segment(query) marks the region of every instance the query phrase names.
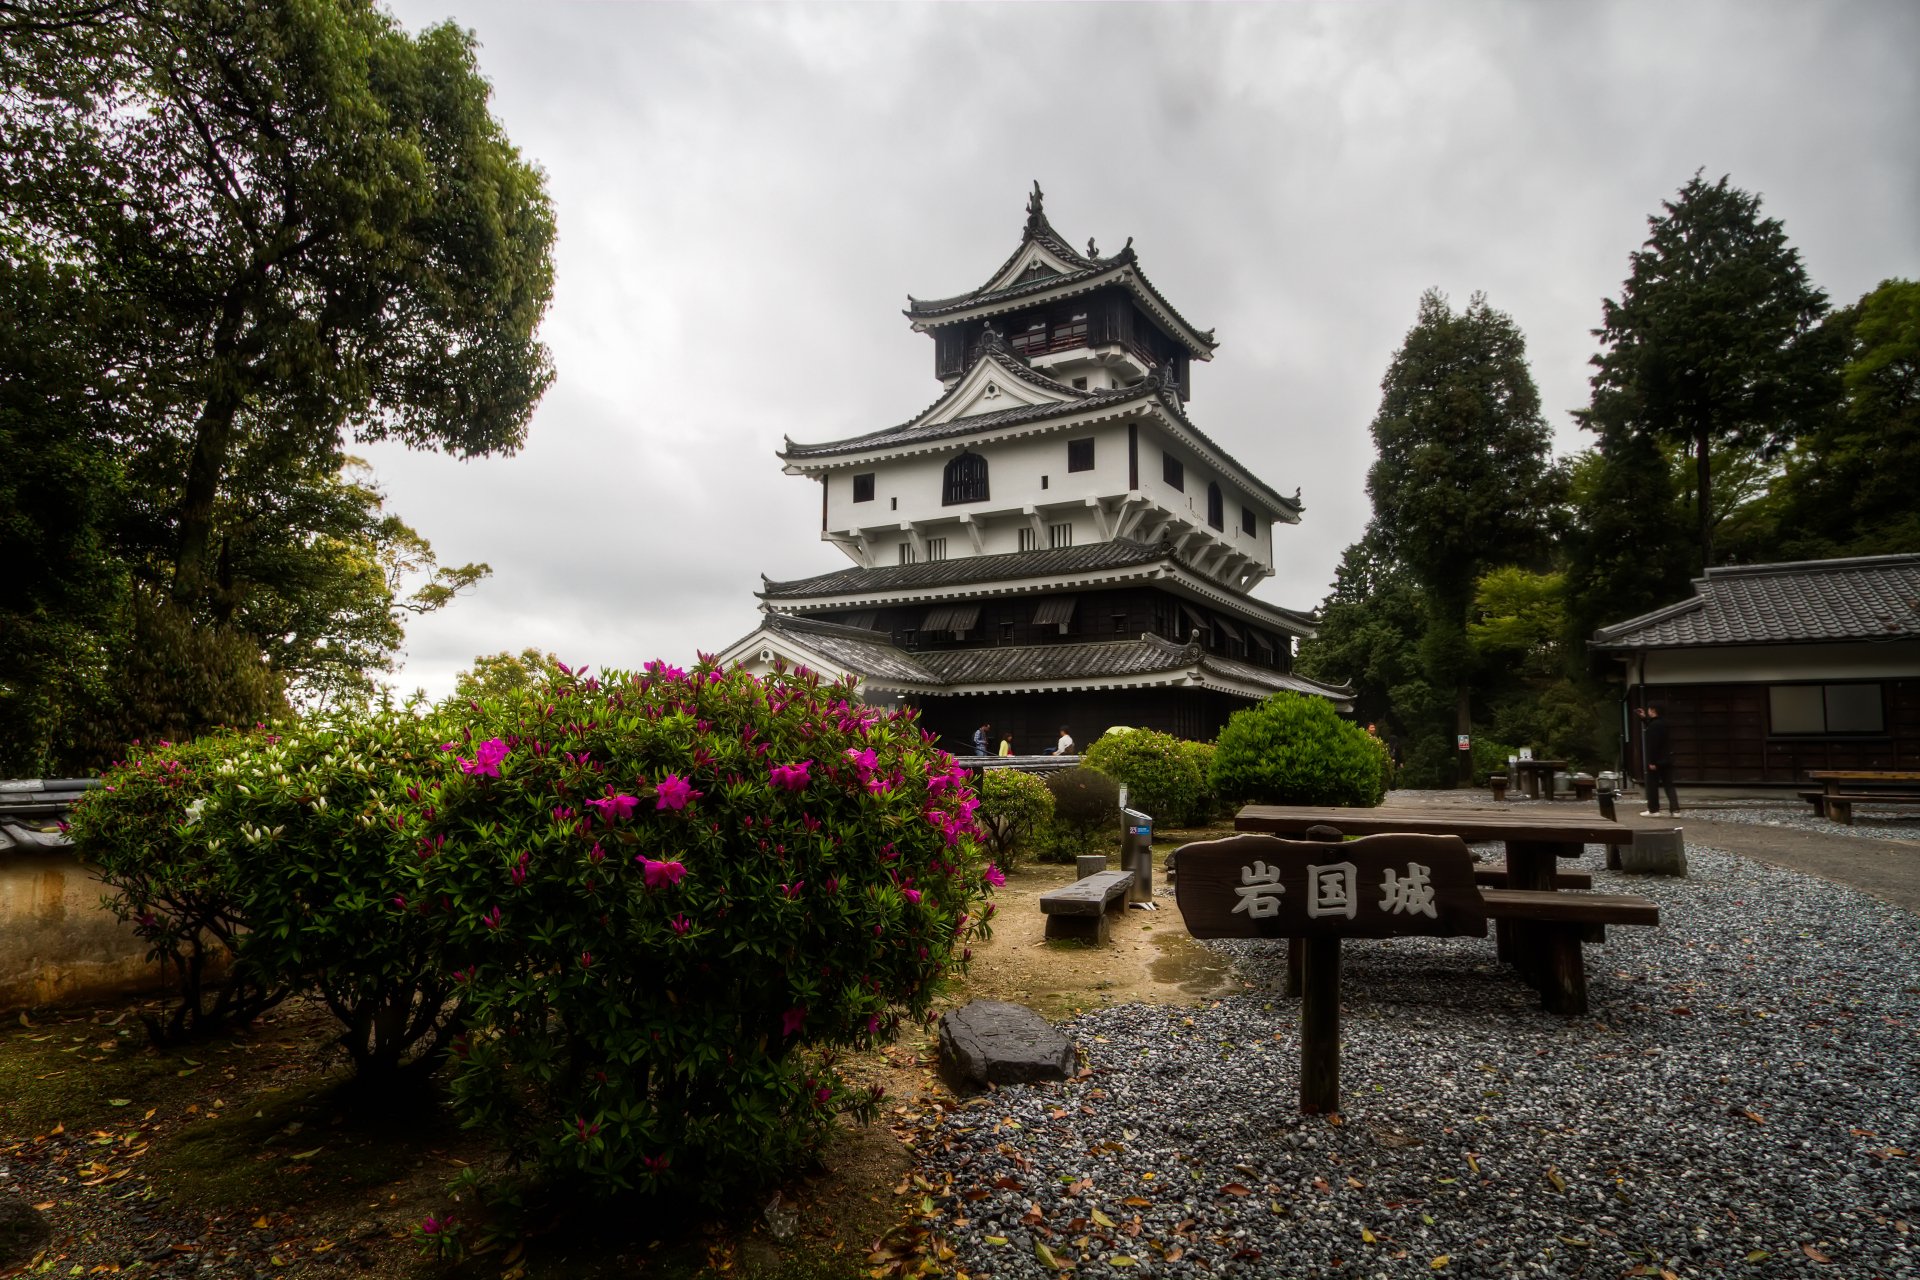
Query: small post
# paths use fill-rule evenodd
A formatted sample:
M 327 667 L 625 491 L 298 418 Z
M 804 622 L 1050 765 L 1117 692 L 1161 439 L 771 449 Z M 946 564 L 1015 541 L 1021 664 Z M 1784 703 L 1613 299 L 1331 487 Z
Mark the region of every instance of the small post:
M 1306 939 L 1301 1024 L 1301 1064 L 1300 1111 L 1309 1114 L 1333 1113 L 1339 1111 L 1341 964 L 1341 938 L 1333 936 Z
M 1338 937 L 1290 938 L 1289 986 L 1298 986 L 1301 997 L 1301 1068 L 1300 1109 L 1305 1114 L 1327 1114 L 1339 1111 L 1339 1053 L 1341 982 L 1341 941 Z M 1316 825 L 1305 832 L 1310 841 L 1337 844 L 1345 840 L 1342 832 L 1330 825 Z

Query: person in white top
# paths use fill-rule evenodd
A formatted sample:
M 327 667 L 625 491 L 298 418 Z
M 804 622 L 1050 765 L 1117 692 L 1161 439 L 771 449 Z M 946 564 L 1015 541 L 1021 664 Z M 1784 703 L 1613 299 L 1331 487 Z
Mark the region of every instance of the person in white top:
M 1067 726 L 1060 726 L 1060 736 L 1054 754 L 1059 755 L 1066 755 L 1073 754 L 1075 745 L 1074 741 L 1070 735 Z

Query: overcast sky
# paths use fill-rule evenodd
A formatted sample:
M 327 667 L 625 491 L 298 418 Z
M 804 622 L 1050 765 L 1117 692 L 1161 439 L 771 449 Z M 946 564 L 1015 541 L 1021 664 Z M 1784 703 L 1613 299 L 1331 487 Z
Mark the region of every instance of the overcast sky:
M 1291 608 L 1315 608 L 1369 513 L 1364 488 L 1380 379 L 1429 286 L 1462 303 L 1477 289 L 1520 324 L 1560 452 L 1585 446 L 1568 413 L 1584 404 L 1601 298 L 1616 295 L 1651 214 L 1699 168 L 1761 194 L 1822 288 L 1847 303 L 1888 277 L 1920 278 L 1920 4 L 1894 3 L 1242 5 L 621 5 L 404 0 L 393 9 L 411 30 L 449 18 L 474 32 L 507 134 L 547 172 L 559 228 L 556 293 L 544 330 L 558 372 L 519 455 L 463 463 L 384 447 L 368 451 L 395 507 L 450 561 L 487 560 L 495 574 L 471 595 L 413 627 L 398 684 L 441 693 L 476 654 L 538 646 L 572 662 L 621 667 L 723 647 L 755 626 L 760 573 L 788 579 L 845 567 L 843 553 L 818 540 L 818 487 L 780 472 L 779 443 L 840 438 L 904 422 L 936 397 L 931 343 L 900 316 L 908 293 L 934 298 L 978 287 L 1018 243 L 1033 179 L 1062 235 L 1114 253 L 1131 234 L 1145 271 L 1178 309 L 1221 341 L 1212 364 L 1196 364 L 1191 416 L 1276 490 L 1303 489 L 1303 523 L 1274 530 L 1278 571 L 1255 594 Z

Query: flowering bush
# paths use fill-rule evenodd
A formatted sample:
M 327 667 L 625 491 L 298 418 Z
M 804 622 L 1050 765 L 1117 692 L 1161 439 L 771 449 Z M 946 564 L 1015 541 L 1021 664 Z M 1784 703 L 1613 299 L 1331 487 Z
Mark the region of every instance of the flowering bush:
M 706 1200 L 775 1172 L 812 1148 L 842 1109 L 869 1114 L 878 1095 L 851 1092 L 834 1070 L 834 1050 L 890 1038 L 904 1014 L 924 1016 L 940 980 L 971 956 L 966 944 L 993 910 L 981 897 L 1001 873 L 982 861 L 968 776 L 932 745 L 910 713 L 885 713 L 852 701 L 852 688 L 782 669 L 763 679 L 704 661 L 690 672 L 654 663 L 642 673 L 593 676 L 561 668 L 499 698 L 477 701 L 423 788 L 408 833 L 421 852 L 405 912 L 442 913 L 451 960 L 471 1021 L 455 1046 L 454 1100 L 470 1125 L 490 1129 L 553 1174 L 576 1177 L 597 1192 L 687 1190 Z
M 1031 849 L 1052 821 L 1055 806 L 1053 796 L 1044 783 L 1033 775 L 1005 767 L 983 770 L 979 784 L 980 809 L 977 815 L 985 843 L 1000 868 L 1012 868 L 1021 854 Z
M 1128 806 L 1146 813 L 1168 828 L 1185 824 L 1200 804 L 1205 783 L 1177 737 L 1151 729 L 1129 729 L 1105 734 L 1088 748 L 1083 763 L 1128 787 Z
M 409 834 L 410 811 L 419 793 L 405 779 L 436 770 L 441 727 L 419 707 L 382 707 L 369 714 L 321 715 L 260 737 L 219 766 L 199 818 L 199 837 L 215 858 L 229 864 L 249 931 L 238 939 L 238 956 L 248 971 L 314 990 L 344 1025 L 340 1041 L 362 1083 L 374 1087 L 403 1073 L 423 1076 L 436 1068 L 458 1021 L 451 981 L 440 955 L 442 917 L 427 909 L 396 910 L 413 881 L 417 849 Z
M 1388 757 L 1384 744 L 1361 728 L 1340 719 L 1326 699 L 1278 692 L 1255 706 L 1235 712 L 1218 737 L 1211 776 L 1220 797 L 1229 803 L 1376 806 L 1383 798 Z
M 104 904 L 150 946 L 149 954 L 178 985 L 178 1003 L 163 1019 L 147 1019 L 150 1032 L 160 1041 L 206 1033 L 234 1021 L 245 1022 L 286 997 L 291 987 L 277 974 L 239 961 L 229 964 L 250 921 L 245 900 L 249 882 L 218 844 L 209 846 L 198 823 L 225 767 L 271 739 L 263 730 L 251 734 L 219 733 L 188 744 L 135 745 L 128 758 L 107 770 L 102 787 L 85 794 L 71 810 L 68 831 L 78 855 L 94 864 L 110 892 Z

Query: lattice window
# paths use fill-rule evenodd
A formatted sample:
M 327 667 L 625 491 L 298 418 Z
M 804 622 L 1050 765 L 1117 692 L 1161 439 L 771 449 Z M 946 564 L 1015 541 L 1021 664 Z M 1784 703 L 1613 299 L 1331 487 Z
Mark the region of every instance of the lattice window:
M 978 455 L 963 453 L 948 463 L 944 471 L 943 490 L 943 506 L 988 500 L 989 496 L 988 468 L 986 459 Z

